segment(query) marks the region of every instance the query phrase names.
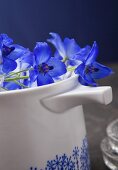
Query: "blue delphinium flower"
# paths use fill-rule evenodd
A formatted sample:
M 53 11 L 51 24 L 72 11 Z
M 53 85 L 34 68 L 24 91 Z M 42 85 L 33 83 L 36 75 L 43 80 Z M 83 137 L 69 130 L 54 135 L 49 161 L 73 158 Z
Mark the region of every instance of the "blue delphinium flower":
M 65 73 L 66 73 L 66 68 L 65 64 L 58 59 L 51 56 L 51 51 L 47 43 L 43 42 L 38 42 L 36 45 L 36 47 L 34 49 L 35 62 L 34 66 L 34 70 L 30 71 L 30 77 L 31 81 L 36 81 L 37 79 L 37 85 L 40 86 L 47 84 L 53 83 L 54 82 L 53 78 L 60 76 Z
M 96 63 L 96 59 L 98 55 L 98 46 L 96 42 L 95 41 L 90 51 L 85 59 L 75 70 L 75 74 L 79 74 L 79 78 L 78 79 L 81 84 L 84 85 L 89 86 L 87 85 L 93 86 L 97 86 L 97 83 L 95 81 L 96 79 L 100 79 L 105 77 L 113 73 L 111 69 L 97 62 Z
M 17 66 L 15 70 L 13 70 L 12 74 L 11 72 L 5 76 L 6 80 L 8 78 L 13 78 L 15 79 L 12 81 L 8 82 L 4 80 L 3 87 L 4 88 L 8 90 L 13 90 L 20 89 L 24 88 L 31 87 L 31 82 L 29 78 L 24 79 L 20 79 L 20 77 L 24 76 L 28 77 L 29 75 L 29 71 L 32 66 L 33 66 L 34 62 L 34 58 L 33 53 L 32 53 L 27 49 L 22 56 L 15 61 L 17 64 Z M 17 75 L 19 79 L 20 80 L 14 80 L 16 79 L 17 79 Z
M 96 59 L 98 54 L 98 47 L 95 41 L 92 47 L 88 46 L 88 45 L 81 49 L 74 39 L 65 38 L 63 42 L 59 35 L 55 33 L 50 33 L 51 37 L 48 41 L 53 44 L 56 50 L 53 58 L 50 48 L 47 43 L 43 42 L 38 42 L 35 47 L 33 52 L 30 52 L 30 50 L 16 44 L 13 44 L 13 40 L 5 34 L 0 34 L 0 76 L 3 76 L 0 80 L 0 87 L 4 89 L 12 90 L 19 89 L 36 86 L 40 86 L 64 79 L 69 77 L 75 73 L 79 75 L 78 81 L 83 85 L 97 86 L 96 79 L 104 78 L 112 73 L 111 69 L 97 62 L 96 63 Z
M 26 49 L 23 47 L 19 45 L 15 44 L 13 44 L 13 40 L 10 38 L 5 34 L 1 34 L 0 37 L 0 74 L 6 73 L 7 74 L 12 71 L 16 69 L 17 65 L 16 61 L 14 60 L 16 60 L 23 55 Z
M 81 49 L 79 45 L 78 45 L 74 39 L 65 38 L 63 42 L 61 38 L 59 35 L 60 34 L 55 33 L 51 33 L 49 34 L 53 37 L 49 39 L 48 38 L 48 42 L 52 43 L 56 49 L 55 56 L 56 58 L 60 58 L 59 59 L 64 61 L 65 63 L 66 61 L 67 66 L 69 65 L 74 66 L 78 64 L 78 60 L 83 60 L 83 58 L 87 55 L 90 50 L 90 46 L 87 45 L 86 47 L 82 48 Z
M 1 58 L 3 62 L 0 65 L 1 71 L 0 73 L 2 74 L 6 73 L 5 76 L 5 78 L 14 78 L 14 80 L 9 82 L 5 81 L 4 80 L 3 87 L 4 88 L 8 90 L 13 90 L 25 88 L 26 86 L 30 87 L 29 79 L 20 80 L 20 75 L 21 76 L 26 76 L 28 71 L 26 73 L 25 70 L 28 70 L 32 65 L 33 67 L 34 61 L 34 56 L 32 52 L 30 52 L 30 50 L 18 45 L 14 44 L 13 45 L 13 40 L 10 38 L 5 34 L 1 34 L 0 37 L 1 55 L 2 53 Z M 16 81 L 17 75 L 19 78 L 19 80 Z M 21 71 L 20 72 L 20 73 L 17 72 Z M 12 70 L 12 74 L 11 72 Z

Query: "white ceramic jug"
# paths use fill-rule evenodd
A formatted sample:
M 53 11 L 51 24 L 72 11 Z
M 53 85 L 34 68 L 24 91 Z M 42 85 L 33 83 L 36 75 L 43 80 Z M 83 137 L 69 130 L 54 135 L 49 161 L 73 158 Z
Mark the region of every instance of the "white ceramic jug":
M 77 81 L 77 77 L 75 76 L 63 81 L 45 86 L 20 90 L 4 92 L 0 92 L 0 170 L 89 170 L 89 161 L 87 148 L 87 144 L 85 124 L 83 113 L 82 104 L 93 102 L 97 102 L 103 104 L 107 104 L 111 102 L 112 98 L 112 92 L 111 87 L 87 87 L 80 85 Z

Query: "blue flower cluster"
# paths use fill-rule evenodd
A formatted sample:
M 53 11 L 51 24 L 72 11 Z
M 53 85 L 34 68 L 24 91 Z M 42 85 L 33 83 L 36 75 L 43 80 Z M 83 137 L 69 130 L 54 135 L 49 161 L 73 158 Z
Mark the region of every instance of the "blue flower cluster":
M 53 160 L 51 160 L 47 161 L 47 164 L 45 168 L 44 167 L 44 170 L 86 170 L 90 170 L 90 162 L 89 158 L 88 149 L 87 137 L 84 138 L 81 148 L 80 147 L 80 151 L 78 147 L 75 147 L 73 150 L 73 152 L 71 156 L 69 156 L 65 154 L 61 155 L 63 156 L 56 155 L 55 159 Z M 37 167 L 30 167 L 30 169 L 29 170 L 40 170 Z M 43 169 L 40 169 L 41 170 L 43 170 Z
M 96 42 L 94 42 L 92 47 L 88 45 L 82 48 L 78 45 L 74 39 L 65 38 L 63 42 L 61 38 L 57 33 L 50 33 L 50 38 L 45 42 L 37 42 L 34 48 L 33 52 L 26 48 L 17 44 L 14 44 L 12 39 L 5 34 L 0 34 L 0 85 L 1 89 L 6 90 L 10 90 L 21 89 L 36 86 L 40 86 L 53 83 L 73 75 L 77 73 L 79 82 L 83 85 L 97 86 L 97 83 L 94 81 L 97 79 L 103 78 L 111 74 L 112 74 L 112 70 L 109 68 L 95 61 L 98 55 L 98 46 Z M 51 43 L 55 49 L 54 55 L 52 52 L 50 47 L 47 42 Z

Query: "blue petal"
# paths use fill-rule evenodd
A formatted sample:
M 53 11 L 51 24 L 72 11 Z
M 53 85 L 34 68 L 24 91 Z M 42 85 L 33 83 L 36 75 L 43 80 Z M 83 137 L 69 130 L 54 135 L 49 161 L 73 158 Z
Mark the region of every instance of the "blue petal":
M 45 74 L 41 73 L 39 75 L 38 73 L 37 82 L 38 86 L 40 86 L 48 84 L 54 83 L 54 81 L 50 75 L 49 74 Z
M 79 46 L 75 41 L 74 39 L 65 38 L 64 41 L 64 45 L 66 52 L 66 57 L 68 57 L 70 59 L 75 59 L 76 54 L 80 51 L 80 47 Z
M 76 68 L 74 72 L 76 73 L 74 74 L 78 74 L 83 77 L 84 76 L 85 64 L 83 63 L 81 64 Z
M 0 48 L 0 64 L 4 62 L 3 61 L 2 50 Z
M 47 41 L 53 44 L 57 51 L 59 52 L 60 56 L 62 56 L 64 59 L 66 56 L 66 52 L 64 46 L 64 44 L 61 39 L 59 35 L 60 34 L 55 33 L 51 33 L 49 34 L 53 37 L 47 40 Z
M 48 73 L 53 77 L 61 76 L 62 75 L 66 73 L 67 72 L 66 67 L 64 63 L 57 59 L 52 57 L 47 63 L 49 66 L 53 66 L 53 68 L 51 71 L 50 69 Z
M 91 47 L 87 45 L 88 46 L 84 46 L 86 47 L 80 49 L 78 53 L 76 54 L 75 59 L 78 60 L 83 61 L 84 62 L 87 58 L 90 51 Z
M 4 73 L 8 73 L 16 69 L 17 65 L 18 64 L 14 61 L 10 59 L 6 58 L 4 58 L 3 63 L 3 68 L 2 69 Z
M 82 81 L 84 86 L 85 84 L 88 85 L 97 86 L 96 82 L 94 80 L 91 76 L 91 74 L 86 74 L 85 69 L 85 64 L 83 63 L 79 65 L 75 70 L 75 74 L 79 74 L 80 83 L 82 84 Z
M 29 72 L 30 76 L 31 83 L 32 82 L 36 81 L 36 80 L 39 73 L 36 69 L 34 70 L 33 70 Z
M 97 84 L 92 77 L 92 75 L 90 74 L 84 74 L 84 76 L 82 77 L 86 83 L 87 83 L 92 86 L 97 86 Z
M 85 86 L 91 86 L 96 87 L 98 85 L 95 83 L 91 84 L 85 81 L 83 77 L 79 76 L 78 79 L 78 80 L 80 83 L 81 84 Z
M 50 59 L 51 51 L 47 43 L 43 42 L 39 42 L 35 45 L 37 46 L 34 48 L 34 53 L 36 60 L 36 64 L 39 65 L 43 63 L 45 63 Z
M 67 67 L 69 65 L 74 66 L 79 65 L 80 62 L 77 60 L 67 60 Z
M 28 87 L 32 86 L 31 85 L 31 84 L 30 80 L 26 79 L 24 79 L 23 82 L 24 85 Z
M 5 73 L 3 71 L 3 69 L 2 71 L 3 65 L 4 64 L 0 64 L 0 75 Z
M 15 49 L 6 57 L 13 60 L 15 60 L 21 57 L 22 56 L 23 56 L 27 49 L 19 45 L 15 44 L 9 47 L 15 47 Z
M 56 59 L 63 60 L 63 57 L 61 56 L 60 55 L 57 50 L 54 54 L 54 56 Z
M 94 62 L 95 62 L 96 59 L 98 55 L 98 46 L 96 42 L 95 41 L 91 49 L 85 62 L 87 64 L 85 65 L 90 65 Z
M 80 76 L 79 75 L 78 80 L 80 83 L 81 84 L 85 86 L 89 86 L 89 84 Z
M 100 79 L 110 75 L 113 73 L 112 69 L 110 69 L 110 68 L 103 65 L 97 62 L 94 62 L 93 65 L 94 68 L 98 69 L 98 71 L 92 73 L 93 80 L 94 79 Z
M 3 85 L 3 87 L 9 90 L 12 90 L 21 89 L 21 86 L 19 85 L 14 82 L 4 82 Z
M 10 37 L 9 38 L 7 34 L 0 34 L 0 48 L 1 48 L 3 44 L 7 46 L 11 45 L 13 42 L 13 41 Z
M 34 65 L 34 57 L 33 53 L 32 53 L 28 50 L 21 58 L 21 67 L 22 71 L 24 69 L 30 68 L 29 67 Z

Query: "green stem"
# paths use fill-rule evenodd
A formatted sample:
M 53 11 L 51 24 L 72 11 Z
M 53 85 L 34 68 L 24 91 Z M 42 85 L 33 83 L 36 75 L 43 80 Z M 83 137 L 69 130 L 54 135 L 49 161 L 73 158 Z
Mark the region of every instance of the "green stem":
M 14 80 L 13 82 L 19 85 L 24 88 L 28 88 L 29 87 L 24 85 L 24 84 L 17 82 L 19 81 Z
M 7 78 L 3 81 L 8 82 L 16 80 L 24 79 L 28 79 L 30 77 L 28 76 L 22 76 L 20 77 L 11 78 Z
M 7 91 L 8 91 L 8 89 L 3 87 L 0 87 L 0 89 Z
M 7 77 L 15 75 L 21 73 L 28 71 L 34 70 L 34 68 L 30 68 L 28 69 L 23 70 L 16 72 L 14 72 L 10 73 Z

